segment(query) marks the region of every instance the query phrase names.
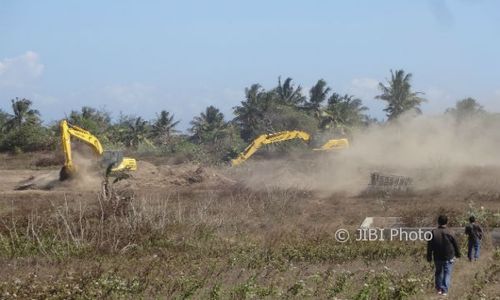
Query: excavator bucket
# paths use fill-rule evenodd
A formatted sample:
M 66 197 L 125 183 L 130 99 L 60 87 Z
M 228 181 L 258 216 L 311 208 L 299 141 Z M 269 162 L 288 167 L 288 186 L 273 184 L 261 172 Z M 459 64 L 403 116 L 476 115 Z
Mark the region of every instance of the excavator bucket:
M 59 174 L 59 180 L 62 181 L 68 180 L 72 178 L 74 174 L 73 173 L 67 166 L 63 166 L 60 171 Z

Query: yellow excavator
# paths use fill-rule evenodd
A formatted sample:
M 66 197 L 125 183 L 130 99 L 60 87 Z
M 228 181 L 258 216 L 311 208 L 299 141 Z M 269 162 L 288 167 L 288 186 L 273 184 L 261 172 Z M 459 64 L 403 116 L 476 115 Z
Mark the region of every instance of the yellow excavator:
M 104 150 L 100 142 L 96 137 L 86 130 L 75 125 L 69 124 L 65 119 L 60 122 L 61 139 L 62 147 L 65 157 L 65 162 L 60 172 L 59 176 L 60 182 L 74 177 L 78 173 L 78 169 L 74 162 L 72 155 L 71 139 L 74 138 L 90 146 L 100 160 L 99 161 L 99 165 L 104 168 L 106 177 L 111 174 L 126 171 L 133 171 L 137 170 L 137 161 L 133 158 L 123 157 L 123 153 L 120 151 L 114 151 Z
M 311 136 L 307 132 L 295 130 L 290 131 L 285 131 L 269 134 L 262 134 L 252 141 L 252 143 L 247 146 L 242 153 L 239 154 L 237 158 L 233 159 L 231 162 L 232 166 L 239 165 L 245 161 L 250 157 L 260 148 L 264 145 L 285 141 L 295 139 L 300 139 L 308 143 L 311 139 Z M 312 149 L 315 151 L 328 151 L 332 150 L 345 149 L 349 147 L 348 139 L 344 138 L 340 139 L 332 139 L 328 141 L 323 145 L 319 148 Z

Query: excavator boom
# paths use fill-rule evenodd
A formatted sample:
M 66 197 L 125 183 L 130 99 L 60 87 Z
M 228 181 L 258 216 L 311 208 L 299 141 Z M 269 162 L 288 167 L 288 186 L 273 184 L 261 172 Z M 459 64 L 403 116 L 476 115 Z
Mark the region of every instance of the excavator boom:
M 285 141 L 298 138 L 303 140 L 307 142 L 310 140 L 310 135 L 302 131 L 295 130 L 291 131 L 285 131 L 269 134 L 265 134 L 261 135 L 252 141 L 252 143 L 235 159 L 231 161 L 233 166 L 241 164 L 254 154 L 256 151 L 264 145 L 269 144 Z

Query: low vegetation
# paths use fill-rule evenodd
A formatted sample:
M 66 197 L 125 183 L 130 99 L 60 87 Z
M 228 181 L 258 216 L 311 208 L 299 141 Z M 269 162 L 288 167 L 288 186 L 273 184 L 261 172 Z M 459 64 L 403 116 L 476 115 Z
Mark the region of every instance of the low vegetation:
M 108 199 L 99 194 L 91 194 L 83 201 L 74 199 L 69 195 L 40 207 L 22 212 L 4 208 L 0 228 L 0 260 L 6 267 L 0 278 L 0 296 L 6 298 L 27 298 L 75 299 L 151 297 L 221 299 L 304 298 L 403 299 L 424 297 L 432 288 L 432 268 L 425 260 L 425 242 L 336 242 L 332 229 L 318 225 L 307 225 L 300 220 L 302 203 L 314 198 L 301 190 L 269 190 L 256 192 L 240 187 L 233 187 L 227 190 L 205 194 L 187 192 L 164 195 L 152 194 L 140 196 L 115 194 Z M 496 281 L 500 256 L 495 252 L 492 265 L 478 273 L 469 295 L 477 295 L 487 288 L 486 283 Z M 343 224 L 354 230 L 355 226 Z

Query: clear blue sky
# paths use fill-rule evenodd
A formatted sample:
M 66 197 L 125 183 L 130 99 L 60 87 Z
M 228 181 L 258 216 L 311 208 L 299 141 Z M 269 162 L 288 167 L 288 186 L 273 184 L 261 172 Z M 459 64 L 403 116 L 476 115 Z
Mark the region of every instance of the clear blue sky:
M 402 68 L 414 74 L 414 89 L 425 92 L 429 101 L 423 108 L 425 113 L 440 113 L 458 99 L 469 96 L 476 97 L 488 110 L 500 112 L 500 1 L 489 0 L 367 1 L 255 1 L 37 1 L 3 0 L 0 5 L 0 109 L 9 110 L 10 99 L 17 96 L 31 98 L 46 120 L 56 120 L 84 105 L 108 109 L 116 117 L 119 112 L 153 118 L 156 112 L 165 109 L 174 113 L 182 122 L 182 128 L 186 128 L 192 117 L 210 104 L 216 105 L 230 118 L 233 107 L 243 99 L 243 89 L 257 82 L 269 89 L 276 85 L 278 76 L 291 77 L 307 90 L 321 77 L 337 92 L 354 94 L 360 97 L 376 117 L 383 117 L 382 104 L 372 98 L 377 94 L 376 83 L 388 78 L 390 69 Z

